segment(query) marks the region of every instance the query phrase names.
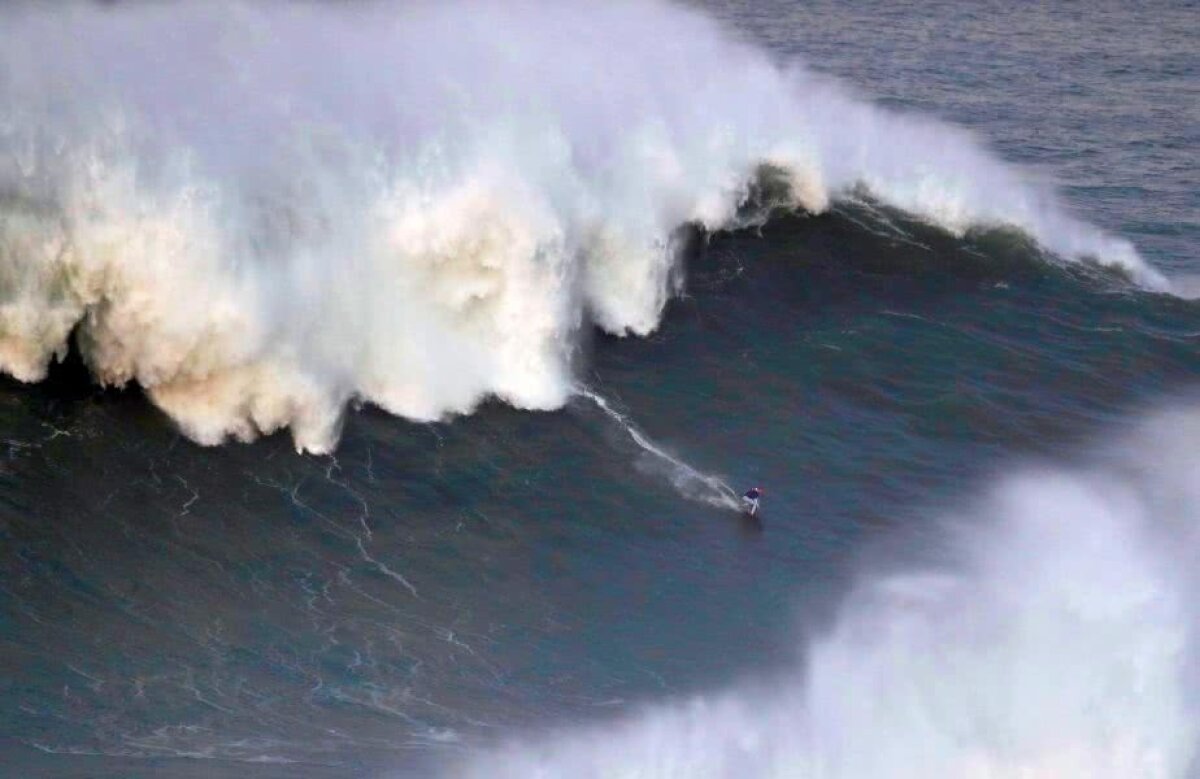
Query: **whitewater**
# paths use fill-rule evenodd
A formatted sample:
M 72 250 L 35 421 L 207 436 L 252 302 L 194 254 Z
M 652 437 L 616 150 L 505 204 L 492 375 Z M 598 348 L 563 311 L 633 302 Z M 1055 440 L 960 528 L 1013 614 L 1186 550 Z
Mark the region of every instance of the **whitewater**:
M 858 581 L 829 629 L 801 635 L 802 659 L 785 672 L 760 675 L 726 689 L 650 706 L 613 722 L 527 735 L 453 765 L 446 776 L 493 777 L 677 777 L 723 779 L 738 777 L 868 777 L 1164 779 L 1194 775 L 1200 726 L 1195 694 L 1199 680 L 1196 607 L 1200 586 L 1193 564 L 1200 545 L 1200 464 L 1194 454 L 1200 411 L 1193 403 L 1143 420 L 1134 432 L 1116 436 L 1073 465 L 1033 463 L 1007 467 L 982 494 L 932 523 L 937 563 L 894 560 L 883 567 L 868 552 Z
M 1119 269 L 1136 283 L 1161 291 L 1170 285 L 1129 244 L 1073 217 L 1045 183 L 998 159 L 968 133 L 924 118 L 888 112 L 797 63 L 781 63 L 734 39 L 701 14 L 662 3 L 281 4 L 222 2 L 198 4 L 8 4 L 0 12 L 5 41 L 0 50 L 0 369 L 22 381 L 41 381 L 52 361 L 77 348 L 96 381 L 112 387 L 135 383 L 194 440 L 209 445 L 289 428 L 299 451 L 328 452 L 335 447 L 346 405 L 362 401 L 418 421 L 467 413 L 488 397 L 525 409 L 556 409 L 571 397 L 582 329 L 595 325 L 612 334 L 646 335 L 655 329 L 669 299 L 684 289 L 680 228 L 710 232 L 735 228 L 754 219 L 752 195 L 763 176 L 786 184 L 783 206 L 819 214 L 839 199 L 868 197 L 962 236 L 975 229 L 1013 228 L 1033 238 L 1051 262 L 1085 260 Z

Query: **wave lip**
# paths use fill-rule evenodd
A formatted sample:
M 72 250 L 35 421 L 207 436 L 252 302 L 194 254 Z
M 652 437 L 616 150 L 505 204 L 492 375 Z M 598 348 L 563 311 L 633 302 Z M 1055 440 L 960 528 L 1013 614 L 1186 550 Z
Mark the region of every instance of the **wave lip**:
M 204 444 L 291 428 L 298 449 L 325 452 L 334 447 L 345 403 L 357 398 L 420 421 L 468 411 L 488 395 L 531 410 L 559 407 L 570 397 L 575 335 L 586 322 L 619 334 L 649 334 L 683 278 L 672 235 L 684 223 L 715 230 L 737 227 L 763 169 L 782 182 L 786 205 L 815 212 L 859 191 L 957 234 L 988 224 L 1019 227 L 1053 254 L 1118 266 L 1146 287 L 1166 289 L 1166 282 L 1128 244 L 1073 218 L 1051 193 L 993 157 L 965 132 L 876 108 L 799 66 L 778 67 L 759 51 L 731 40 L 707 17 L 669 5 L 623 2 L 594 7 L 533 2 L 508 5 L 273 4 L 231 1 L 188 5 L 13 4 L 0 11 L 7 32 L 0 62 L 0 370 L 33 382 L 66 350 L 72 330 L 86 362 L 103 384 L 136 382 L 194 438 Z

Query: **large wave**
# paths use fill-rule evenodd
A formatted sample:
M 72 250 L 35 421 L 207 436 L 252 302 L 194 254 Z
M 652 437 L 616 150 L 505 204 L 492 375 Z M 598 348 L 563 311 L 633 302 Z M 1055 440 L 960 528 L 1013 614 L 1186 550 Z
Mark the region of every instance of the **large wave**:
M 799 66 L 781 67 L 695 12 L 653 2 L 456 4 L 215 3 L 6 4 L 0 18 L 0 369 L 24 381 L 38 381 L 73 339 L 96 379 L 111 386 L 135 381 L 195 440 L 209 444 L 290 427 L 298 448 L 325 452 L 335 445 L 343 407 L 356 398 L 420 421 L 468 410 L 490 395 L 522 408 L 556 408 L 570 395 L 575 334 L 590 322 L 618 335 L 650 333 L 681 280 L 674 235 L 684 223 L 710 230 L 735 227 L 757 176 L 766 169 L 785 182 L 790 205 L 819 213 L 835 198 L 862 192 L 956 233 L 987 224 L 1017 226 L 1055 255 L 1120 266 L 1146 286 L 1166 285 L 1129 245 L 1071 217 L 1049 191 L 991 156 L 964 131 L 878 109 Z
M 1200 548 L 1200 463 L 1195 456 L 1200 409 L 1163 415 L 1092 462 L 1073 469 L 1032 467 L 1001 480 L 980 503 L 945 525 L 953 552 L 950 563 L 904 574 L 869 574 L 843 605 L 835 627 L 812 647 L 803 668 L 771 680 L 648 710 L 619 722 L 531 738 L 477 756 L 450 773 L 484 777 L 847 777 L 1040 777 L 1092 779 L 1175 779 L 1196 774 L 1200 726 L 1196 604 L 1200 586 L 1193 561 Z

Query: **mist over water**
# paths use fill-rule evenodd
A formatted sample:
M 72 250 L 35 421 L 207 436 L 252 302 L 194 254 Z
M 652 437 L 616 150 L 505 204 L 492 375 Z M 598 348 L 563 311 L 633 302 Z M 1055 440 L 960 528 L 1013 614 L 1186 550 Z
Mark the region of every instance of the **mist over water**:
M 984 496 L 936 523 L 932 546 L 945 561 L 939 565 L 887 565 L 892 571 L 865 571 L 827 634 L 816 636 L 806 661 L 795 671 L 642 711 L 615 723 L 525 738 L 448 772 L 472 776 L 685 777 L 1182 777 L 1195 767 L 1200 726 L 1197 708 L 1197 608 L 1200 580 L 1192 569 L 1200 543 L 1200 465 L 1195 456 L 1200 413 L 1195 406 L 1154 417 L 1135 434 L 1106 442 L 1091 463 L 1072 468 L 1030 464 L 998 478 Z
M 689 223 L 708 231 L 734 227 L 756 181 L 766 174 L 781 185 L 787 205 L 813 212 L 862 193 L 960 235 L 974 228 L 1005 226 L 1025 232 L 1057 261 L 1085 258 L 1120 269 L 1156 290 L 1168 284 L 1131 246 L 1072 217 L 1047 188 L 997 159 L 963 130 L 877 108 L 796 63 L 782 67 L 695 12 L 659 3 L 289 4 L 220 2 L 199 4 L 9 4 L 1 12 L 7 38 L 0 54 L 0 238 L 0 369 L 23 381 L 38 381 L 75 341 L 96 380 L 117 386 L 134 381 L 196 441 L 211 444 L 290 427 L 297 448 L 322 453 L 335 447 L 346 403 L 357 399 L 418 421 L 469 412 L 487 396 L 527 409 L 557 408 L 570 396 L 579 329 L 594 323 L 609 333 L 646 335 L 657 327 L 666 301 L 682 287 L 676 228 Z

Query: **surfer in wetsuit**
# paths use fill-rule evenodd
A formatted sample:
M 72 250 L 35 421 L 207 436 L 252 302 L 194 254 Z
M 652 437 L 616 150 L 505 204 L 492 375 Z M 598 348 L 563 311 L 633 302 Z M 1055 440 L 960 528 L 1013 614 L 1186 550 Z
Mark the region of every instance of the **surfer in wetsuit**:
M 759 506 L 759 501 L 763 493 L 762 487 L 754 487 L 747 491 L 742 496 L 742 500 L 745 507 L 750 516 L 755 516 Z

